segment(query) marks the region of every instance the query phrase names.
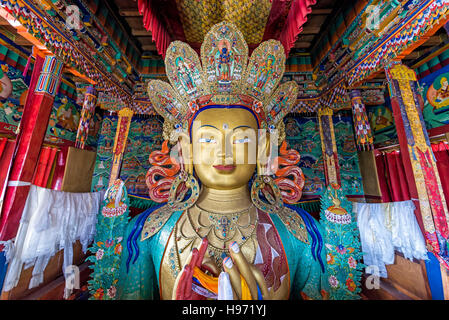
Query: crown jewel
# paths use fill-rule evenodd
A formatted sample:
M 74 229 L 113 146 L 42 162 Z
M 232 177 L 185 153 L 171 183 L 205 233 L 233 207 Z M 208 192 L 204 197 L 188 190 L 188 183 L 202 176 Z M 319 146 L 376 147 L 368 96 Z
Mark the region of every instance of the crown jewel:
M 196 52 L 187 44 L 180 41 L 175 41 L 171 43 L 167 50 L 165 61 L 166 71 L 170 84 L 159 80 L 153 80 L 149 82 L 148 91 L 150 99 L 156 111 L 167 121 L 173 130 L 187 130 L 190 125 L 194 115 L 205 106 L 216 105 L 240 105 L 251 109 L 256 115 L 259 121 L 259 125 L 264 128 L 276 127 L 283 118 L 289 111 L 296 100 L 298 89 L 297 84 L 293 81 L 286 82 L 278 86 L 284 72 L 285 64 L 285 55 L 283 46 L 279 41 L 269 40 L 262 43 L 253 51 L 248 63 L 248 47 L 241 32 L 232 23 L 222 22 L 212 27 L 206 36 L 201 47 L 201 62 Z

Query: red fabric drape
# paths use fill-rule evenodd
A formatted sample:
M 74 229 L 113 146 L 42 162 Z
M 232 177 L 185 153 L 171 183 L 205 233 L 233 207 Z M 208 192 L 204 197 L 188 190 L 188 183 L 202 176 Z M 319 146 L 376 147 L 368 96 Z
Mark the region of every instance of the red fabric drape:
M 143 24 L 146 30 L 151 32 L 153 41 L 155 42 L 158 53 L 165 57 L 165 53 L 171 41 L 171 38 L 166 29 L 157 16 L 157 12 L 153 12 L 151 4 L 151 0 L 138 0 L 138 9 L 140 14 L 143 15 Z
M 411 199 L 405 172 L 400 153 L 399 150 L 387 153 L 379 153 L 376 157 L 376 163 L 379 182 L 382 195 L 382 202 L 392 202 L 409 200 Z
M 1 204 L 3 201 L 4 195 L 6 188 L 7 183 L 11 164 L 11 160 L 13 156 L 15 145 L 15 140 L 9 140 L 6 138 L 1 138 L 0 147 L 1 145 L 0 158 L 0 212 L 1 210 Z
M 380 153 L 375 156 L 379 184 L 382 198 L 382 202 L 391 202 L 391 199 L 388 185 L 386 177 L 385 168 L 386 166 L 385 162 L 386 156 L 385 158 L 383 154 Z
M 449 204 L 449 148 L 448 144 L 444 142 L 441 142 L 436 144 L 432 144 L 432 150 L 435 156 L 437 167 L 439 174 L 443 191 L 447 204 Z
M 279 40 L 284 45 L 286 55 L 288 56 L 290 50 L 294 45 L 296 41 L 298 34 L 302 31 L 302 27 L 307 20 L 307 14 L 311 14 L 312 10 L 311 6 L 316 4 L 316 0 L 294 0 L 294 1 L 290 10 Z
M 34 185 L 42 187 L 47 187 L 47 185 L 51 170 L 54 164 L 55 157 L 58 150 L 57 148 L 47 147 L 43 147 L 41 150 L 33 181 Z
M 63 177 L 64 175 L 67 156 L 68 151 L 68 147 L 61 147 L 61 148 L 58 152 L 56 158 L 56 164 L 54 173 L 52 181 L 52 185 L 51 188 L 55 190 L 61 190 L 62 186 Z

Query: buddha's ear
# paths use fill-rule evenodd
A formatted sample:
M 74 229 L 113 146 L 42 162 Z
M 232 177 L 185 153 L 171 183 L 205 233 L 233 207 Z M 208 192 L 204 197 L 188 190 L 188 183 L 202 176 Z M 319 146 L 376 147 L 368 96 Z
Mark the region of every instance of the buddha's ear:
M 185 133 L 183 132 L 178 135 L 178 144 L 181 150 L 177 150 L 181 153 L 181 160 L 184 166 L 184 170 L 188 173 L 193 175 L 193 160 L 192 145 L 190 139 L 190 137 Z

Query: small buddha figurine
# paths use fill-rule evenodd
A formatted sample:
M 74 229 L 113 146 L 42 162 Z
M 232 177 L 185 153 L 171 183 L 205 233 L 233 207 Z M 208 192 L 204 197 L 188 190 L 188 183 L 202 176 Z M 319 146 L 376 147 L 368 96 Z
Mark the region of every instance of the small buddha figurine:
M 285 138 L 283 118 L 296 100 L 298 89 L 296 82 L 285 82 L 277 88 L 281 77 L 274 78 L 267 72 L 265 81 L 270 82 L 276 90 L 259 94 L 255 88 L 258 84 L 251 81 L 249 73 L 241 72 L 247 77 L 233 77 L 233 72 L 228 72 L 232 90 L 225 94 L 219 91 L 219 78 L 208 79 L 205 70 L 217 61 L 207 56 L 214 37 L 218 35 L 229 40 L 242 58 L 230 61 L 229 67 L 255 71 L 263 66 L 254 61 L 276 62 L 283 71 L 285 60 L 284 49 L 278 41 L 271 40 L 261 44 L 254 52 L 247 64 L 248 47 L 241 33 L 231 23 L 223 22 L 214 26 L 206 36 L 201 50 L 203 66 L 199 62 L 197 55 L 187 44 L 176 41 L 167 49 L 166 64 L 167 76 L 172 83 L 177 71 L 174 62 L 180 57 L 193 62 L 190 72 L 201 76 L 192 95 L 185 91 L 178 92 L 168 83 L 157 80 L 149 82 L 148 91 L 153 107 L 165 118 L 163 137 L 173 145 L 171 157 L 179 157 L 179 174 L 173 177 L 164 205 L 148 210 L 130 220 L 123 235 L 117 235 L 124 241 L 117 283 L 117 299 L 234 299 L 238 300 L 299 299 L 321 299 L 329 297 L 329 287 L 324 243 L 325 229 L 304 210 L 285 203 L 280 189 L 273 177 L 275 162 L 272 156 Z M 159 172 L 172 170 L 160 158 Z M 169 177 L 159 180 L 165 185 Z M 174 106 L 178 112 L 171 112 Z M 302 188 L 303 183 L 294 187 Z

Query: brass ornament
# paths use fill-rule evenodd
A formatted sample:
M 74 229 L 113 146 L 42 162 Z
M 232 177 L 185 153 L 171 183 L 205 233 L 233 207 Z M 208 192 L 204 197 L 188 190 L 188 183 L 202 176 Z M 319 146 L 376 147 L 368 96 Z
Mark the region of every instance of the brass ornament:
M 276 40 L 269 40 L 262 43 L 256 48 L 248 60 L 248 47 L 242 34 L 235 25 L 229 22 L 222 22 L 212 27 L 205 37 L 201 47 L 201 60 L 193 49 L 187 44 L 180 41 L 173 41 L 167 50 L 165 61 L 167 76 L 171 84 L 158 80 L 151 80 L 148 85 L 148 94 L 153 106 L 158 113 L 175 125 L 180 125 L 185 133 L 193 116 L 204 106 L 213 105 L 244 105 L 250 108 L 258 115 L 261 129 L 278 125 L 296 102 L 298 86 L 294 80 L 278 85 L 285 70 L 285 52 L 281 43 Z M 164 137 L 169 137 L 168 132 Z
M 281 193 L 279 188 L 271 176 L 265 175 L 257 175 L 252 185 L 251 194 L 251 199 L 256 207 L 263 211 L 271 214 L 275 214 L 282 210 L 284 206 Z M 272 191 L 272 193 L 266 188 L 269 187 Z M 262 194 L 266 201 L 261 198 L 261 194 Z
M 141 232 L 141 242 L 151 237 L 157 233 L 165 224 L 171 216 L 173 214 L 173 210 L 166 206 L 164 206 L 157 209 L 150 214 L 146 220 L 144 224 L 143 228 Z
M 299 240 L 304 243 L 309 244 L 308 233 L 304 222 L 301 216 L 295 211 L 289 208 L 285 207 L 277 213 L 279 217 L 283 223 L 292 234 Z
M 207 251 L 209 256 L 216 264 L 220 268 L 225 257 L 230 255 L 228 247 L 235 240 L 241 249 L 251 253 L 251 257 L 250 261 L 254 260 L 256 244 L 256 233 L 258 221 L 258 216 L 257 209 L 252 205 L 248 208 L 232 213 L 225 214 L 218 212 L 213 212 L 202 209 L 196 205 L 186 212 L 186 220 L 182 223 L 188 223 L 189 227 L 188 230 L 193 230 L 189 235 L 182 231 L 182 226 L 176 231 L 180 240 L 184 240 L 184 246 L 179 246 L 177 241 L 177 248 L 178 254 L 182 254 L 186 249 L 192 249 L 195 243 L 199 242 L 206 236 L 209 243 Z M 253 242 L 250 250 L 246 250 L 245 247 L 249 242 Z
M 200 188 L 197 179 L 193 175 L 188 173 L 185 171 L 181 171 L 181 173 L 176 177 L 171 186 L 167 206 L 173 211 L 183 211 L 189 208 L 194 205 L 199 196 Z M 178 194 L 178 189 L 182 183 L 188 188 L 181 190 Z M 188 189 L 190 189 L 192 194 L 186 199 L 184 199 L 187 193 Z

